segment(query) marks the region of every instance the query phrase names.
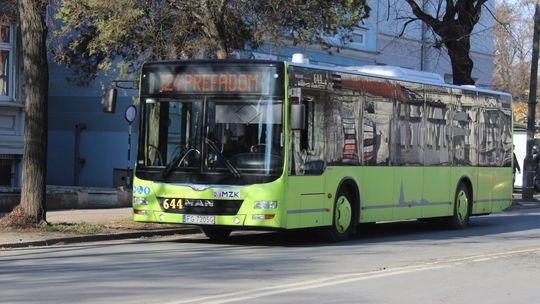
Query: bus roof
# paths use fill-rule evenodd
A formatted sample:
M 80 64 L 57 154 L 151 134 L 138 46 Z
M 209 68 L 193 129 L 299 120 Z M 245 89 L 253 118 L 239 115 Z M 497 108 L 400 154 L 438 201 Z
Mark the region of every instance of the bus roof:
M 177 60 L 157 61 L 145 62 L 142 67 L 143 69 L 150 68 L 165 66 L 198 65 L 196 64 L 204 65 L 253 65 L 253 64 L 260 65 L 282 65 L 285 63 L 282 61 L 262 60 L 244 59 L 223 60 L 213 59 L 197 59 L 195 60 Z
M 441 81 L 442 77 L 436 77 L 437 74 L 429 72 L 423 72 L 428 76 L 421 75 L 422 71 L 411 70 L 398 67 L 388 66 L 382 66 L 378 71 L 373 65 L 354 67 L 343 67 L 321 66 L 312 64 L 292 62 L 288 62 L 289 66 L 294 66 L 317 69 L 366 76 L 391 80 L 395 80 L 411 82 L 453 88 L 492 94 L 511 96 L 511 94 L 504 92 L 489 89 L 479 88 L 475 86 L 463 85 L 454 85 Z

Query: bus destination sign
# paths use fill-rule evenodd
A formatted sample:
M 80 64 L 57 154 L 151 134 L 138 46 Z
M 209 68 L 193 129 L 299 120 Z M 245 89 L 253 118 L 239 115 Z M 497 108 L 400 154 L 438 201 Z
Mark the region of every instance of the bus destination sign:
M 197 62 L 189 63 L 177 64 L 149 64 L 143 67 L 141 86 L 141 96 L 154 95 L 154 97 L 167 96 L 190 95 L 260 95 L 283 96 L 284 84 L 284 74 L 283 67 L 279 65 L 259 64 L 238 64 L 227 62 Z
M 161 93 L 193 93 L 197 94 L 204 93 L 243 93 L 264 94 L 263 86 L 263 77 L 259 71 L 244 71 L 240 73 L 228 72 L 200 73 L 159 73 L 159 84 Z

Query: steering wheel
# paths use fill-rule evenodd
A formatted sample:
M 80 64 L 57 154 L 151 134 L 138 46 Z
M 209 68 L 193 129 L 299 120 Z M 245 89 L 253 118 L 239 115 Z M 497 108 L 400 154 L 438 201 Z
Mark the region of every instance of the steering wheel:
M 259 152 L 259 150 L 265 149 L 266 145 L 264 144 L 255 144 L 250 147 L 250 152 L 254 153 Z
M 186 165 L 185 161 L 188 156 L 193 152 L 194 152 L 200 155 L 202 153 L 197 149 L 195 148 L 191 148 L 185 152 L 183 156 L 179 161 L 177 167 L 184 166 Z

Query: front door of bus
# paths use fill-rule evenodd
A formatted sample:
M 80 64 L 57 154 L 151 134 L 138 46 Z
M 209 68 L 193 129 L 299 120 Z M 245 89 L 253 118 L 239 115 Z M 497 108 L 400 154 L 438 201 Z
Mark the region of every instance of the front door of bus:
M 295 130 L 290 132 L 290 156 L 291 164 L 289 170 L 289 181 L 287 199 L 288 204 L 287 218 L 288 228 L 312 227 L 323 225 L 324 216 L 327 211 L 324 207 L 325 187 L 323 152 L 322 126 L 323 118 L 322 104 L 318 102 L 320 97 L 316 93 L 302 90 L 302 102 L 305 106 L 306 122 L 305 130 Z

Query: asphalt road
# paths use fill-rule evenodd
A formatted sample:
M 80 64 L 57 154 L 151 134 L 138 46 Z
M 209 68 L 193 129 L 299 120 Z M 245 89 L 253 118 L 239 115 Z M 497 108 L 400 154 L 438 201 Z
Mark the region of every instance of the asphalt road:
M 201 235 L 96 243 L 77 245 L 19 249 L 0 252 L 0 303 L 263 303 L 538 303 L 540 291 L 540 209 L 528 209 L 473 219 L 471 228 L 458 231 L 440 230 L 416 221 L 384 224 L 366 227 L 361 235 L 347 242 L 330 244 L 316 242 L 306 234 L 288 233 L 235 233 L 229 242 L 222 244 L 211 243 Z

